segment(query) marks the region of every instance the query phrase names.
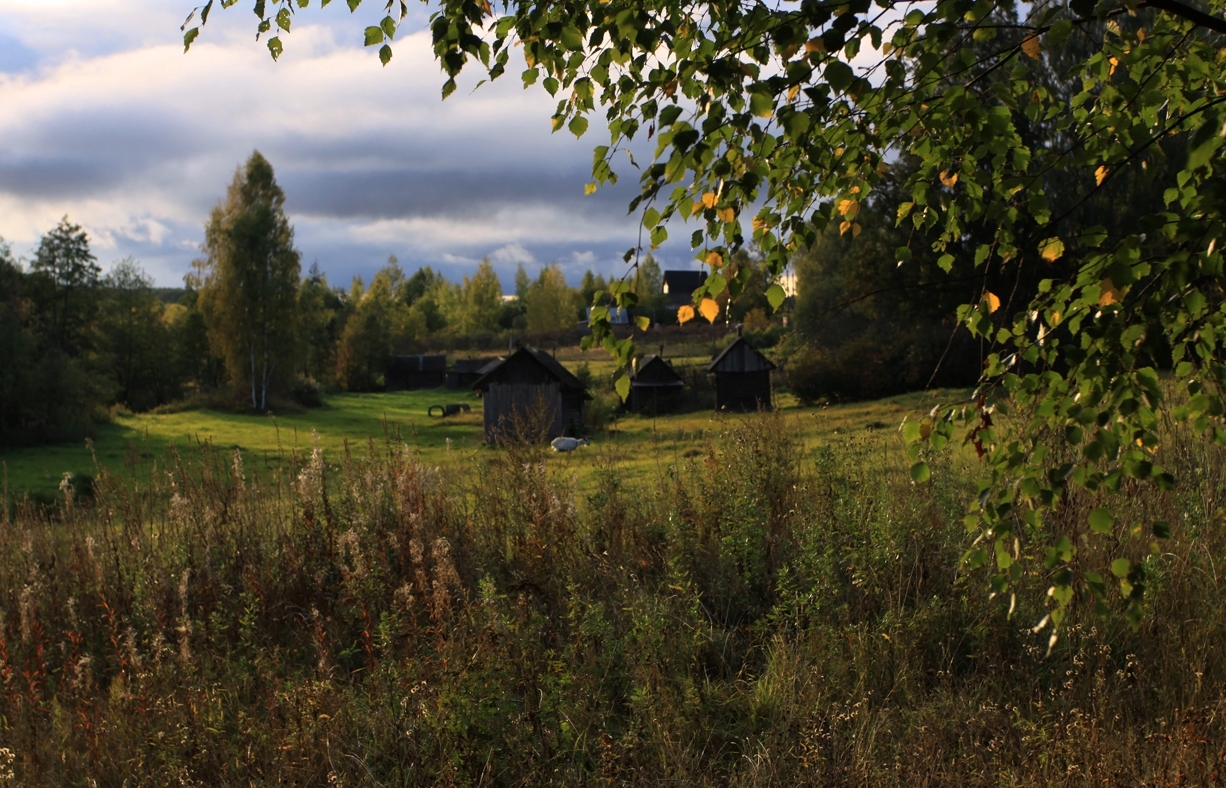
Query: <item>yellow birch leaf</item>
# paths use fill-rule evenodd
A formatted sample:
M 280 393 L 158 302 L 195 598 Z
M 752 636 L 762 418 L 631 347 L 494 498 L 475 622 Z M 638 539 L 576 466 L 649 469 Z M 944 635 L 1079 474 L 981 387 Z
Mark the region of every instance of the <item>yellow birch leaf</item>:
M 718 252 L 712 251 L 705 257 L 705 262 L 715 268 L 722 266 L 723 262 L 722 254 Z
M 695 311 L 692 305 L 683 305 L 678 310 L 677 316 L 679 324 L 683 324 L 691 320 L 695 317 Z
M 942 184 L 949 188 L 953 188 L 958 181 L 958 175 L 956 172 L 951 174 L 947 171 L 942 171 L 939 177 Z
M 594 194 L 597 190 L 597 185 L 594 181 L 585 185 L 584 190 L 584 196 Z
M 752 221 L 752 226 L 755 231 L 760 230 L 766 230 L 771 229 L 769 225 L 759 217 L 755 216 Z
M 1041 258 L 1050 263 L 1054 262 L 1062 256 L 1065 250 L 1063 242 L 1059 238 L 1054 237 L 1044 240 L 1040 245 Z
M 1139 28 L 1136 32 L 1139 41 L 1144 42 L 1147 35 L 1144 28 Z
M 704 207 L 709 209 L 715 207 L 718 197 L 715 192 L 707 192 L 701 197 L 701 202 Z
M 1050 316 L 1050 322 L 1053 327 L 1058 325 L 1060 321 L 1061 317 L 1061 312 L 1052 312 Z
M 716 301 L 710 298 L 703 298 L 699 306 L 699 311 L 703 317 L 707 319 L 709 323 L 713 323 L 718 316 L 720 308 Z
M 806 42 L 805 47 L 807 53 L 824 53 L 826 50 L 823 39 L 819 36 L 811 39 Z
M 1120 290 L 1116 288 L 1113 282 L 1109 277 L 1100 281 L 1101 294 L 1099 301 L 1099 305 L 1106 306 L 1118 303 L 1122 300 L 1122 294 Z
M 1110 66 L 1109 75 L 1113 75 L 1119 64 L 1119 59 L 1113 56 L 1109 58 Z
M 1095 174 L 1096 185 L 1101 185 L 1106 178 L 1109 172 L 1108 168 L 1103 164 L 1096 169 Z
M 989 313 L 993 313 L 999 309 L 1001 302 L 999 297 L 990 291 L 985 294 L 984 299 L 988 306 Z
M 852 223 L 848 221 L 843 221 L 840 225 L 840 235 L 846 234 L 852 228 Z
M 716 214 L 717 218 L 721 221 L 728 223 L 735 221 L 736 215 L 735 209 L 731 207 L 724 207 L 726 208 L 717 209 Z
M 862 230 L 862 226 L 857 222 L 853 223 L 851 227 L 853 238 L 858 237 Z
M 788 92 L 788 102 L 795 101 L 800 91 L 800 85 L 793 85 Z
M 691 212 L 692 215 L 696 215 L 704 210 L 704 206 L 701 202 L 697 202 L 692 205 Z
M 850 199 L 843 199 L 838 205 L 838 212 L 849 220 L 854 219 L 858 214 L 860 205 L 858 200 Z
M 1021 48 L 1024 53 L 1031 58 L 1037 60 L 1040 58 L 1041 50 L 1041 45 L 1037 35 L 1032 34 L 1021 42 Z

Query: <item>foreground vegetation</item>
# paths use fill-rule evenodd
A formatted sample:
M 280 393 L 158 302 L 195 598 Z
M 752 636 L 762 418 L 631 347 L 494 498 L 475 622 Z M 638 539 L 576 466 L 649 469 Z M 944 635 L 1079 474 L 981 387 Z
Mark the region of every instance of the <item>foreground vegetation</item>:
M 0 748 L 13 752 L 9 781 L 24 785 L 522 784 L 899 785 L 1204 784 L 1216 779 L 1222 757 L 1226 610 L 1213 556 L 1223 554 L 1220 496 L 1226 485 L 1226 456 L 1182 434 L 1167 434 L 1161 461 L 1179 471 L 1180 490 L 1139 496 L 1128 485 L 1108 503 L 1130 522 L 1170 521 L 1173 534 L 1159 544 L 1138 529 L 1110 548 L 1148 563 L 1157 610 L 1135 633 L 1116 615 L 1095 619 L 1084 604 L 1048 656 L 1047 633 L 1033 634 L 1046 578 L 1027 575 L 1013 617 L 957 569 L 963 551 L 967 469 L 942 464 L 928 484 L 913 485 L 897 437 L 864 431 L 812 452 L 797 446 L 795 421 L 776 414 L 733 421 L 695 456 L 666 458 L 651 482 L 629 483 L 620 475 L 614 444 L 599 450 L 595 488 L 579 491 L 572 471 L 533 447 L 511 446 L 459 471 L 441 472 L 404 444 L 386 440 L 365 456 L 307 449 L 280 468 L 260 470 L 228 450 L 207 445 L 180 452 L 138 484 L 100 471 L 88 502 L 67 494 L 56 512 L 25 505 L 0 525 Z M 1073 533 L 1097 500 L 1072 494 L 1059 512 Z M 1108 546 L 1076 536 L 1077 557 L 1090 563 Z

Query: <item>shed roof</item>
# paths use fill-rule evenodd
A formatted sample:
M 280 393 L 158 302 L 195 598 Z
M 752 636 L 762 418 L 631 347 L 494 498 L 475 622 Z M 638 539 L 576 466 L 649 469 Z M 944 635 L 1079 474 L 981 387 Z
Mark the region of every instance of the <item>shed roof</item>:
M 755 349 L 742 337 L 738 337 L 735 341 L 715 358 L 707 368 L 707 372 L 722 373 L 739 373 L 768 371 L 774 369 L 775 365 L 761 353 Z
M 487 390 L 491 382 L 500 382 L 501 378 L 513 375 L 515 370 L 536 367 L 543 370 L 550 377 L 554 378 L 562 388 L 584 391 L 585 385 L 549 354 L 539 349 L 523 347 L 517 350 L 509 356 L 481 368 L 481 376 L 472 384 L 475 390 Z
M 643 358 L 632 378 L 632 386 L 643 387 L 681 387 L 685 385 L 684 381 L 671 364 L 658 355 L 648 355 Z

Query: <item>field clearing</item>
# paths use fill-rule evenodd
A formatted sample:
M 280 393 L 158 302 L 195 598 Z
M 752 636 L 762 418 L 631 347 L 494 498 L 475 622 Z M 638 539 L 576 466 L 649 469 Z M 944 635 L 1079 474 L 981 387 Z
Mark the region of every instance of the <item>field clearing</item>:
M 437 389 L 406 392 L 331 395 L 324 407 L 286 415 L 262 415 L 203 410 L 118 416 L 112 423 L 99 426 L 92 441 L 5 450 L 0 455 L 9 497 L 54 498 L 65 473 L 95 475 L 99 468 L 138 480 L 163 464 L 170 453 L 207 445 L 227 452 L 239 447 L 248 473 L 269 474 L 307 456 L 317 443 L 329 465 L 337 465 L 346 451 L 361 457 L 387 443 L 410 445 L 428 464 L 454 470 L 494 457 L 497 450 L 482 443 L 481 401 L 469 391 Z M 558 470 L 573 474 L 582 489 L 587 487 L 596 468 L 616 464 L 625 480 L 646 481 L 659 476 L 669 465 L 702 455 L 709 441 L 740 420 L 761 418 L 758 414 L 728 415 L 699 411 L 653 418 L 623 413 L 592 439 L 592 446 L 549 460 Z M 820 407 L 800 407 L 789 394 L 778 395 L 781 414 L 792 421 L 807 458 L 820 445 L 865 441 L 870 449 L 901 454 L 903 445 L 897 429 L 904 418 L 927 412 L 935 402 L 961 399 L 963 392 L 938 391 L 904 395 L 872 402 Z M 433 404 L 468 402 L 473 412 L 448 419 L 428 417 L 427 410 Z

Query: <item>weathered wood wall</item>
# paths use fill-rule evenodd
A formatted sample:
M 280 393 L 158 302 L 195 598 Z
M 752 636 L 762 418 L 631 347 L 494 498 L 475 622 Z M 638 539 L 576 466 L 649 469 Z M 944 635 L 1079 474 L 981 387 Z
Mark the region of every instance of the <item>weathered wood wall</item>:
M 716 372 L 716 410 L 745 411 L 755 411 L 761 408 L 768 410 L 773 409 L 770 376 L 769 370 L 754 372 Z
M 523 431 L 541 429 L 549 440 L 564 434 L 567 425 L 566 412 L 558 383 L 533 384 L 527 383 L 506 384 L 491 383 L 483 395 L 484 423 L 484 439 L 493 444 L 500 437 L 531 438 L 531 434 L 519 434 Z

